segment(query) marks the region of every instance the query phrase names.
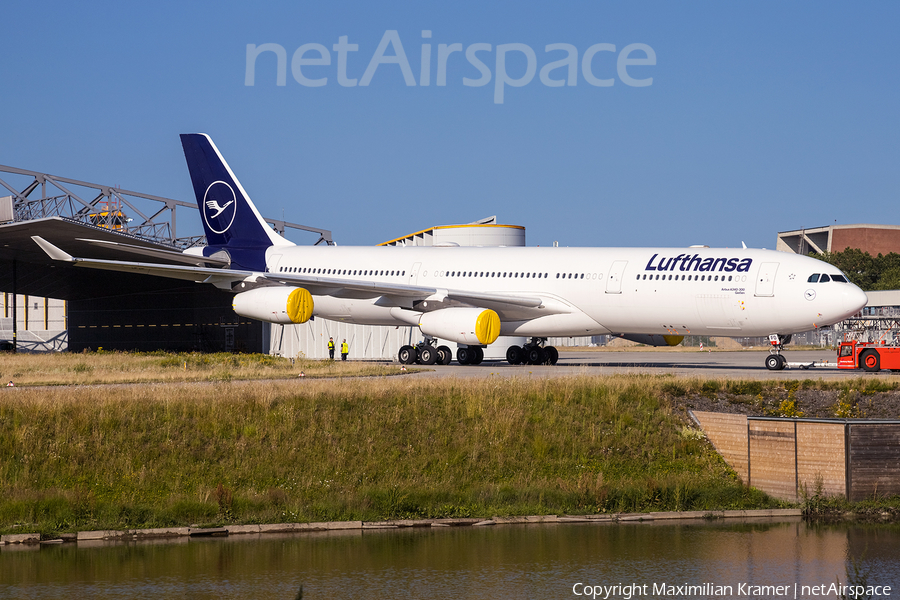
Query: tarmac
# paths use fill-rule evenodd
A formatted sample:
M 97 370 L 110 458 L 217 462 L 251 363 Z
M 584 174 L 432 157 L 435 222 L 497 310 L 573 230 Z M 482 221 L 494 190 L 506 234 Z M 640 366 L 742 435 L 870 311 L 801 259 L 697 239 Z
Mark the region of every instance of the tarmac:
M 556 365 L 511 365 L 504 361 L 487 361 L 477 366 L 461 365 L 454 362 L 446 366 L 435 366 L 428 371 L 416 373 L 414 377 L 555 377 L 569 375 L 612 375 L 635 374 L 670 375 L 689 377 L 765 380 L 842 379 L 864 377 L 888 377 L 894 374 L 886 369 L 876 373 L 832 367 L 814 367 L 807 369 L 792 367 L 779 371 L 770 371 L 763 365 L 768 352 L 764 350 L 720 351 L 686 351 L 682 350 L 638 351 L 567 351 L 561 349 L 559 361 Z M 836 363 L 837 358 L 834 350 L 787 350 L 783 354 L 789 362 L 804 363 L 821 362 Z

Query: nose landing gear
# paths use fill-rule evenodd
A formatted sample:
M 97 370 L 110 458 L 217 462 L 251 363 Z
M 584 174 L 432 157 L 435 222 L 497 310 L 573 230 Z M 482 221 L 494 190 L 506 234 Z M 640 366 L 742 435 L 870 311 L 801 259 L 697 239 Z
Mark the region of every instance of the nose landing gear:
M 791 339 L 791 335 L 784 336 L 779 334 L 773 334 L 769 336 L 770 348 L 770 353 L 765 360 L 765 365 L 767 369 L 772 371 L 783 370 L 788 362 L 782 354 L 784 344 L 789 343 Z

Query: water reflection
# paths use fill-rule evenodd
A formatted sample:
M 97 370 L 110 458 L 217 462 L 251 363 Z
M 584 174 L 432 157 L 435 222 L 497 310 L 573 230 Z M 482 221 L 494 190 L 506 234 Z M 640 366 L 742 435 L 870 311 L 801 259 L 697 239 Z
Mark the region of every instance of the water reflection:
M 589 585 L 639 584 L 651 591 L 654 583 L 731 585 L 735 596 L 739 585 L 821 585 L 844 579 L 847 556 L 863 557 L 863 564 L 871 569 L 871 583 L 889 584 L 900 579 L 900 532 L 897 527 L 810 526 L 798 521 L 773 523 L 601 524 L 537 525 L 366 531 L 268 536 L 254 536 L 158 543 L 108 543 L 44 546 L 39 549 L 22 549 L 8 546 L 0 550 L 0 598 L 256 598 L 293 600 L 302 583 L 305 600 L 320 598 L 480 598 L 576 598 L 571 587 L 578 582 Z

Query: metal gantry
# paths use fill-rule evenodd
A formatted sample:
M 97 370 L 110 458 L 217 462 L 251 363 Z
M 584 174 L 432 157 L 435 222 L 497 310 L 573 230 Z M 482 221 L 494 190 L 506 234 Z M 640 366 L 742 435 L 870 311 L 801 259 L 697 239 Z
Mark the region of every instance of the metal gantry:
M 176 231 L 176 207 L 197 209 L 197 204 L 123 189 L 119 187 L 92 183 L 13 167 L 0 165 L 0 172 L 29 177 L 34 179 L 21 191 L 0 177 L 0 184 L 9 191 L 13 199 L 14 221 L 25 221 L 44 218 L 57 217 L 88 225 L 116 231 L 139 238 L 181 249 L 205 245 L 205 236 L 190 236 L 178 237 Z M 318 233 L 320 238 L 314 243 L 334 245 L 330 230 L 306 226 L 263 217 L 281 235 L 289 228 Z M 69 186 L 76 186 L 92 191 L 93 197 L 89 200 L 74 192 Z M 39 197 L 33 193 L 40 188 Z

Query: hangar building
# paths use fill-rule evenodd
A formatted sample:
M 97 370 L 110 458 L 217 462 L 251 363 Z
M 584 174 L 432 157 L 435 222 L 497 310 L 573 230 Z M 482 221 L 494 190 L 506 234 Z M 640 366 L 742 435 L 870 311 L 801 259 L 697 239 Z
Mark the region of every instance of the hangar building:
M 890 225 L 854 224 L 850 225 L 833 225 L 782 232 L 778 233 L 776 250 L 799 254 L 837 252 L 850 248 L 859 249 L 875 257 L 879 254 L 900 253 L 900 226 Z

